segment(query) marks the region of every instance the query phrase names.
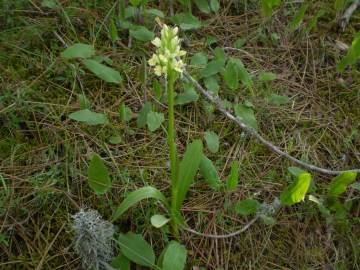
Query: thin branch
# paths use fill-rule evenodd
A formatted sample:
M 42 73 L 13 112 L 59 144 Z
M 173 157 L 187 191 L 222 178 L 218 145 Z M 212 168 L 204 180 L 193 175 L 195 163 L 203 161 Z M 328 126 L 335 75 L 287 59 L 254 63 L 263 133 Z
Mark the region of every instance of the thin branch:
M 218 235 L 213 234 L 209 234 L 198 232 L 190 228 L 181 226 L 182 229 L 193 234 L 204 237 L 209 238 L 217 239 L 221 239 L 233 237 L 238 235 L 244 232 L 249 228 L 258 220 L 260 216 L 258 215 L 257 215 L 252 219 L 245 225 L 240 229 L 234 232 L 228 234 Z
M 349 22 L 352 15 L 360 5 L 360 0 L 356 0 L 347 8 L 343 15 L 340 19 L 339 21 L 339 25 L 343 31 Z
M 290 160 L 296 164 L 306 169 L 324 174 L 333 175 L 338 175 L 347 172 L 353 172 L 360 173 L 360 169 L 340 170 L 332 170 L 324 168 L 319 167 L 302 161 L 296 158 L 285 152 L 267 140 L 263 137 L 254 129 L 248 126 L 241 121 L 240 118 L 236 117 L 230 112 L 225 109 L 222 104 L 221 100 L 217 97 L 214 96 L 209 92 L 202 87 L 197 80 L 196 80 L 185 70 L 183 74 L 186 79 L 192 83 L 196 87 L 197 91 L 206 97 L 210 102 L 214 104 L 219 111 L 223 113 L 226 117 L 234 122 L 245 131 L 253 137 L 255 138 L 271 150 L 281 156 L 286 158 Z

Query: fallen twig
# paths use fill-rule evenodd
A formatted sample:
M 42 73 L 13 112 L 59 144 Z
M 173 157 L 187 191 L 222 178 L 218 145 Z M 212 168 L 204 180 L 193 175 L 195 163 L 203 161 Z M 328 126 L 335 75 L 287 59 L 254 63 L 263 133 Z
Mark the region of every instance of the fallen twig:
M 234 122 L 250 135 L 254 137 L 272 151 L 290 160 L 296 164 L 306 169 L 324 174 L 333 175 L 338 175 L 347 172 L 353 172 L 360 173 L 360 169 L 338 170 L 333 170 L 319 167 L 302 161 L 296 158 L 285 152 L 260 135 L 256 130 L 248 126 L 242 122 L 239 118 L 235 116 L 224 108 L 220 99 L 214 96 L 209 92 L 202 87 L 197 80 L 196 80 L 185 70 L 183 74 L 185 78 L 193 84 L 197 90 L 199 92 L 207 98 L 211 103 L 215 105 L 217 109 L 223 113 L 226 117 Z
M 341 18 L 340 18 L 338 23 L 342 30 L 346 29 L 345 28 L 349 22 L 352 15 L 360 5 L 360 0 L 355 0 L 346 10 Z

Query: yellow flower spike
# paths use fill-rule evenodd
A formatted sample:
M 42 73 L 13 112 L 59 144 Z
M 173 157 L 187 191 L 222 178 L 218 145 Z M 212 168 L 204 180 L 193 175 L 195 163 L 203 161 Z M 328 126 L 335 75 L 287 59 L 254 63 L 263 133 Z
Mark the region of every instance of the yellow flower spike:
M 151 43 L 156 47 L 156 51 L 154 55 L 148 60 L 150 66 L 154 67 L 154 73 L 158 76 L 163 76 L 167 77 L 170 71 L 175 71 L 182 74 L 185 65 L 180 58 L 186 54 L 186 51 L 180 49 L 180 40 L 178 36 L 179 28 L 177 27 L 172 28 L 164 24 L 162 28 L 160 38 L 156 37 Z

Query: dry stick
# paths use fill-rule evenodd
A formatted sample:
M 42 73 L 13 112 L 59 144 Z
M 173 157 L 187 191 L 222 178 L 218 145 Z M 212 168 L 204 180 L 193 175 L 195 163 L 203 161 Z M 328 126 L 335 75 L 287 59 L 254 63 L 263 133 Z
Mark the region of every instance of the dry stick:
M 340 27 L 344 30 L 347 25 L 349 22 L 352 15 L 360 5 L 360 0 L 356 0 L 348 7 L 341 18 L 340 17 L 339 23 Z
M 218 97 L 214 97 L 211 93 L 206 90 L 186 71 L 184 71 L 183 74 L 186 79 L 192 83 L 193 83 L 197 90 L 199 92 L 206 97 L 209 101 L 215 105 L 218 110 L 222 112 L 225 116 L 234 122 L 249 134 L 254 137 L 267 147 L 272 151 L 290 160 L 300 166 L 306 169 L 317 172 L 330 175 L 338 175 L 347 172 L 353 172 L 360 173 L 360 169 L 340 170 L 332 170 L 324 168 L 309 164 L 298 159 L 285 152 L 270 142 L 260 135 L 257 131 L 243 123 L 241 120 L 233 115 L 223 107 L 221 101 Z

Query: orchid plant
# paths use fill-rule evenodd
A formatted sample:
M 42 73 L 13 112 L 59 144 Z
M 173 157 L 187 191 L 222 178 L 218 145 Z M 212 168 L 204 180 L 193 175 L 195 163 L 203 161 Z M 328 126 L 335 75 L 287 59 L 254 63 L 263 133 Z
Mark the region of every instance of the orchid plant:
M 198 170 L 203 156 L 201 140 L 196 140 L 188 145 L 181 161 L 178 160 L 177 148 L 175 141 L 176 136 L 175 131 L 174 102 L 175 92 L 174 87 L 177 80 L 182 74 L 186 65 L 181 58 L 186 55 L 186 51 L 181 50 L 181 42 L 178 36 L 179 27 L 170 27 L 164 24 L 161 31 L 161 36 L 154 39 L 152 43 L 156 48 L 155 52 L 149 60 L 148 63 L 153 70 L 155 75 L 160 77 L 164 77 L 166 81 L 167 94 L 168 116 L 167 141 L 169 149 L 170 161 L 171 187 L 171 203 L 169 205 L 163 194 L 158 190 L 152 187 L 144 187 L 129 194 L 120 205 L 113 216 L 113 220 L 119 218 L 125 211 L 138 202 L 143 199 L 154 198 L 163 202 L 170 215 L 170 219 L 165 218 L 161 219 L 171 221 L 174 235 L 178 237 L 178 226 L 181 222 L 180 208 L 182 204 Z

